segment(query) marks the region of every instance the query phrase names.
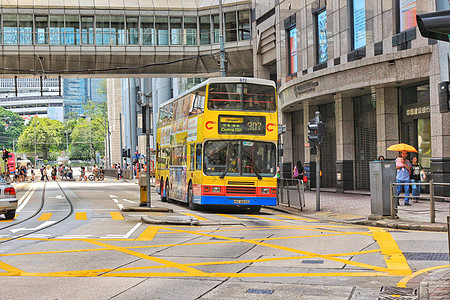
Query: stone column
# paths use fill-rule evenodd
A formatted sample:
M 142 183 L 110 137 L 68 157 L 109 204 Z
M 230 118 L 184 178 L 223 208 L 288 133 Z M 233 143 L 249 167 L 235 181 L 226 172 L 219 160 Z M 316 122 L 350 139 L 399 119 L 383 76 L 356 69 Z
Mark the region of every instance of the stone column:
M 315 174 L 316 166 L 316 161 L 315 157 L 316 156 L 312 157 L 311 152 L 311 147 L 308 147 L 305 152 L 305 167 L 306 173 L 307 173 L 309 169 L 309 186 L 313 188 L 317 187 L 316 186 L 316 172 Z M 308 102 L 304 102 L 304 115 L 305 137 L 305 141 L 308 141 L 308 124 L 310 120 L 311 119 L 315 117 L 315 112 L 319 110 L 317 105 L 309 105 L 309 103 Z
M 308 143 L 308 123 L 310 119 L 310 113 L 309 102 L 308 100 L 304 100 L 303 102 L 302 100 L 303 106 L 303 117 L 304 123 L 303 121 L 304 127 L 304 138 L 305 144 Z M 310 150 L 310 146 L 306 147 L 305 146 L 304 163 L 309 165 L 311 159 Z
M 281 162 L 292 162 L 293 160 L 293 138 L 292 117 L 292 113 L 290 112 L 282 112 L 281 115 L 281 120 L 280 124 L 282 124 L 286 125 L 286 132 L 282 135 L 282 139 L 281 139 L 283 146 L 283 156 Z
M 398 109 L 398 96 L 397 89 L 388 87 L 388 88 L 375 88 L 376 99 L 377 145 L 377 150 L 378 156 L 382 155 L 387 159 L 395 159 L 398 153 L 396 152 L 386 150 L 389 146 L 400 142 L 399 132 Z
M 337 191 L 342 193 L 346 190 L 354 190 L 354 173 L 353 169 L 354 163 L 354 121 L 353 104 L 351 98 L 345 98 L 338 94 L 334 96 L 335 103 L 336 125 L 336 187 Z

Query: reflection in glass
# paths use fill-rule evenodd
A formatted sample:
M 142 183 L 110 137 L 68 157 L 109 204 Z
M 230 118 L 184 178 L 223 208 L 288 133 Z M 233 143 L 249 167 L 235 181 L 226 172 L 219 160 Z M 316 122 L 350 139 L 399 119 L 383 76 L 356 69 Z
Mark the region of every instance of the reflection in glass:
M 111 37 L 109 43 L 109 45 L 125 45 L 126 38 L 125 34 L 125 30 L 124 17 L 122 16 L 111 16 Z
M 203 16 L 205 17 L 200 17 L 200 41 L 201 45 L 211 44 L 211 21 L 210 16 Z
M 80 39 L 79 20 L 79 16 L 75 15 L 66 15 L 65 20 L 65 44 L 68 45 L 79 45 L 80 43 Z
M 250 28 L 250 15 L 249 11 L 239 11 L 238 14 L 239 37 L 239 40 L 249 40 L 251 39 Z
M 31 15 L 19 15 L 19 44 L 22 45 L 32 45 L 32 36 L 33 20 L 33 16 Z
M 168 45 L 169 43 L 169 39 L 168 34 L 169 36 L 168 27 L 168 18 L 166 17 L 155 17 L 155 24 L 157 35 L 158 41 L 158 45 Z
M 213 18 L 214 34 L 214 43 L 218 43 L 220 42 L 219 37 L 220 39 L 220 28 L 219 15 L 213 15 L 212 18 Z
M 233 12 L 229 13 L 225 13 L 225 38 L 226 42 L 236 41 L 237 39 L 237 29 L 236 12 Z
M 195 17 L 185 17 L 184 20 L 184 44 L 187 45 L 197 45 L 197 18 Z
M 151 16 L 144 16 L 146 17 L 141 17 L 141 37 L 142 45 L 154 45 L 154 35 L 155 31 L 154 26 L 154 18 Z
M 4 38 L 3 43 L 7 45 L 17 45 L 18 43 L 17 18 L 16 20 L 17 15 L 13 14 L 4 14 L 3 17 L 3 26 Z
M 136 17 L 127 17 L 127 44 L 132 45 L 137 45 L 138 43 L 138 18 Z
M 92 17 L 87 17 L 83 16 L 82 18 L 81 16 L 82 40 L 82 44 L 93 44 L 94 42 L 94 18 Z
M 46 16 L 35 16 L 35 32 L 36 30 L 35 36 L 35 40 L 36 44 L 47 44 L 48 42 L 48 17 Z
M 50 15 L 50 20 L 49 37 L 50 45 L 62 45 L 64 42 L 64 15 Z
M 180 45 L 181 43 L 182 27 L 181 29 L 182 23 L 182 19 L 179 17 L 171 17 L 170 20 L 171 41 L 171 45 Z
M 96 27 L 95 31 L 96 33 L 95 37 L 96 41 L 96 45 L 109 45 L 110 35 L 110 31 L 109 16 L 96 16 Z

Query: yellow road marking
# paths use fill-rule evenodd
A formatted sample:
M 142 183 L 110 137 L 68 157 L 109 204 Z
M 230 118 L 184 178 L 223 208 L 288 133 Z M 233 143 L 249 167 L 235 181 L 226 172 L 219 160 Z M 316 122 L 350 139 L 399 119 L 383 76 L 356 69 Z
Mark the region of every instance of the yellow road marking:
M 238 220 L 246 220 L 244 219 L 243 219 L 233 216 L 226 214 L 216 214 L 216 215 L 228 218 L 230 218 Z
M 0 220 L 0 222 L 11 222 L 19 216 L 19 214 L 15 214 L 14 218 L 10 220 Z
M 152 240 L 157 233 L 158 231 L 161 227 L 159 226 L 148 226 L 140 235 L 136 240 L 139 241 L 148 241 Z
M 277 216 L 290 219 L 297 220 L 305 221 L 310 222 L 317 222 L 317 220 L 312 219 L 300 218 L 287 215 L 275 215 Z
M 110 214 L 113 220 L 124 220 L 124 219 L 123 215 L 119 212 L 110 212 Z
M 408 276 L 405 277 L 398 282 L 397 287 L 406 287 L 407 283 L 412 279 L 417 276 L 432 270 L 444 268 L 450 268 L 450 265 L 441 265 L 443 266 L 439 266 L 427 268 L 417 271 Z
M 389 270 L 389 274 L 394 275 L 411 275 L 412 271 L 409 266 L 405 257 L 390 233 L 384 230 L 385 229 L 371 227 L 370 229 L 373 235 L 374 240 L 377 242 L 381 250 L 381 254 L 382 254 L 388 257 L 384 259 Z
M 6 273 L 7 271 L 9 276 L 14 275 L 19 275 L 24 272 L 23 271 L 10 265 L 0 261 L 0 269 L 2 269 L 6 271 Z M 0 274 L 2 274 L 1 272 Z
M 330 257 L 326 255 L 323 255 L 301 250 L 288 247 L 282 246 L 266 243 L 259 242 L 251 240 L 241 239 L 234 238 L 204 233 L 185 230 L 181 230 L 173 228 L 166 228 L 173 231 L 188 233 L 205 236 L 234 241 L 253 244 L 265 247 L 277 249 L 304 255 L 313 255 L 317 257 L 330 260 L 339 262 L 345 264 L 367 269 L 371 269 L 376 271 L 385 272 L 391 271 L 388 268 L 380 267 L 343 259 L 338 258 L 334 257 Z
M 187 216 L 191 216 L 197 219 L 198 220 L 203 221 L 207 221 L 208 219 L 201 217 L 200 216 L 189 213 L 181 213 Z
M 127 254 L 147 260 L 149 260 L 166 265 L 166 266 L 176 268 L 183 271 L 188 272 L 184 275 L 198 276 L 206 273 L 196 269 L 190 267 L 184 266 L 181 264 L 163 259 L 161 258 L 155 257 L 134 251 L 124 248 L 101 242 L 92 240 L 86 240 L 86 242 L 103 247 L 108 249 Z
M 276 219 L 262 216 L 250 214 L 248 214 L 248 216 L 258 218 L 268 220 L 275 221 L 279 222 L 284 220 L 282 220 Z
M 75 218 L 77 220 L 87 220 L 87 217 L 86 212 L 77 212 Z
M 46 221 L 50 220 L 50 219 L 52 215 L 52 213 L 43 213 L 38 220 L 39 221 Z

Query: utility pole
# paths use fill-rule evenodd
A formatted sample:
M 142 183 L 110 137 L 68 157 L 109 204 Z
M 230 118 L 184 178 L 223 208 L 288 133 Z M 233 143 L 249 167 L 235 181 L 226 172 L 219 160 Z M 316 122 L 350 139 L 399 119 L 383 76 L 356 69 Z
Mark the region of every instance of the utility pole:
M 37 146 L 36 139 L 36 123 L 34 123 L 34 149 L 35 147 L 34 151 L 35 149 L 34 154 L 35 164 L 35 168 L 37 168 L 37 150 L 36 146 L 37 148 L 36 144 Z
M 226 71 L 226 63 L 225 50 L 224 43 L 223 22 L 223 9 L 222 0 L 219 0 L 219 33 L 220 53 L 220 69 L 221 77 L 225 77 L 227 76 Z
M 320 173 L 320 142 L 316 144 L 317 149 L 316 162 L 316 211 L 320 211 L 320 186 L 321 182 Z M 316 112 L 315 118 L 316 122 L 316 124 L 319 124 L 320 120 L 320 112 Z
M 120 146 L 121 152 L 120 150 L 121 156 L 120 164 L 122 168 L 123 166 L 123 146 L 122 129 L 122 113 L 119 113 L 120 130 Z
M 308 125 L 308 138 L 311 148 L 316 148 L 316 211 L 320 211 L 320 181 L 321 183 L 320 176 L 320 149 L 323 145 L 325 141 L 324 135 L 325 133 L 325 125 L 320 119 L 320 113 L 318 110 L 315 114 L 315 118 L 311 119 Z

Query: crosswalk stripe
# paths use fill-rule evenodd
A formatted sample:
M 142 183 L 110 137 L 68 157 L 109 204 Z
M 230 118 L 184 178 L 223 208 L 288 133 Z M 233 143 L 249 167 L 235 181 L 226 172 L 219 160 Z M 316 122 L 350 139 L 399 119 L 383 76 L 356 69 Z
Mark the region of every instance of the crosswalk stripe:
M 43 213 L 38 220 L 39 221 L 46 221 L 50 220 L 50 219 L 52 215 L 52 213 Z
M 202 217 L 189 213 L 182 213 L 187 216 L 191 216 L 197 219 L 198 220 L 205 221 L 209 220 L 207 219 Z
M 217 215 L 228 218 L 230 218 L 238 220 L 246 220 L 244 219 L 243 219 L 233 216 L 226 214 L 215 214 Z
M 279 222 L 284 220 L 282 220 L 271 218 L 265 217 L 257 215 L 253 215 L 249 214 L 247 215 L 252 217 L 268 220 L 275 221 Z
M 113 220 L 124 220 L 124 218 L 120 212 L 110 212 L 110 214 Z
M 75 216 L 75 219 L 78 220 L 87 220 L 87 217 L 86 212 L 77 212 Z

